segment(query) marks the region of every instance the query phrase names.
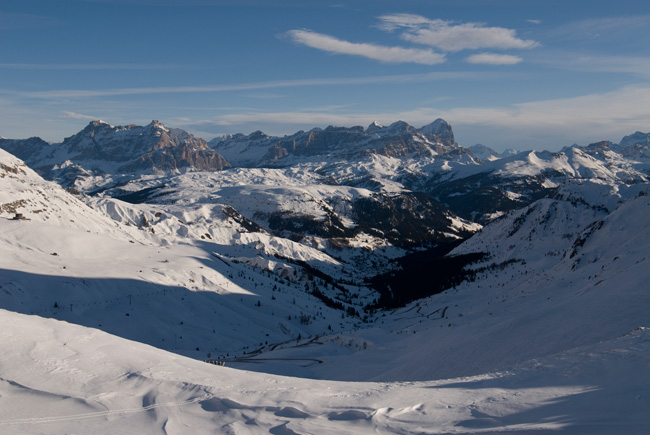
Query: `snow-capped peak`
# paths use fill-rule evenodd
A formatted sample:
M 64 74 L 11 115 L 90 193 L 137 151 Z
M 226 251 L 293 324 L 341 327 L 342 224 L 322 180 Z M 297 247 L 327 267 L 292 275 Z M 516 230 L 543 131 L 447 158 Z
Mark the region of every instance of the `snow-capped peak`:
M 95 121 L 91 121 L 86 128 L 94 128 L 106 126 L 110 128 L 114 127 L 110 124 L 102 120 L 93 120 Z
M 622 139 L 617 148 L 625 148 L 638 145 L 645 146 L 650 146 L 650 133 L 643 133 L 638 131 L 633 134 L 626 136 Z
M 451 146 L 455 145 L 455 141 L 453 131 L 451 125 L 443 119 L 439 118 L 431 123 L 424 126 L 417 130 L 421 134 L 430 139 L 445 145 Z
M 169 132 L 170 130 L 167 126 L 161 123 L 157 120 L 152 120 L 148 127 L 151 127 L 152 129 L 161 130 L 165 132 Z

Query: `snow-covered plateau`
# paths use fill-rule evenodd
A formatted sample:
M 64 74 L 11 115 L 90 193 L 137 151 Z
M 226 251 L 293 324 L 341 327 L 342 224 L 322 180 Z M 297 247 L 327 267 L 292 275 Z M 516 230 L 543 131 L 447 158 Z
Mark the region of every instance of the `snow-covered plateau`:
M 636 132 L 617 143 L 604 142 L 552 152 L 499 153 L 482 146 L 464 148 L 455 143 L 450 125 L 440 119 L 418 129 L 400 121 L 388 126 L 316 129 L 279 138 L 258 132 L 206 141 L 154 121 L 147 126 L 113 126 L 97 121 L 57 145 L 34 138 L 23 140 L 0 139 L 0 359 L 0 434 L 126 433 L 199 434 L 428 434 L 499 433 L 644 434 L 650 431 L 650 231 L 650 134 Z

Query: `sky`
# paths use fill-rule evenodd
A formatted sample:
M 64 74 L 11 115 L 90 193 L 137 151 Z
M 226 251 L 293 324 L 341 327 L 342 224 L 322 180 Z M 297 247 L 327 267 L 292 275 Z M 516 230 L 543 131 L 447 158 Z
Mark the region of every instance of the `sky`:
M 401 119 L 418 128 L 442 117 L 452 125 L 458 144 L 469 146 L 480 143 L 501 151 L 507 148 L 556 150 L 575 143 L 583 145 L 602 140 L 616 141 L 636 131 L 650 132 L 650 2 L 643 0 L 359 0 L 1 0 L 0 5 L 0 136 L 7 138 L 39 137 L 56 143 L 84 128 L 91 120 L 100 119 L 114 125 L 146 124 L 155 119 L 171 127 L 182 128 L 207 140 L 222 135 L 257 131 L 280 136 L 316 127 L 368 125 L 374 121 L 388 125 Z

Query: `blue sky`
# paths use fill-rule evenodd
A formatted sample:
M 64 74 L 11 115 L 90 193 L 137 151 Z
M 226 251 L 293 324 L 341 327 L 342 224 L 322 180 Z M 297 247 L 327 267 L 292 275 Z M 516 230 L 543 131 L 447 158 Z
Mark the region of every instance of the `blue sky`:
M 499 150 L 506 148 L 555 150 L 574 143 L 585 144 L 604 139 L 618 142 L 625 134 L 650 130 L 650 3 L 646 0 L 561 0 L 344 0 L 336 1 L 296 0 L 3 0 L 0 4 L 0 136 L 12 138 L 40 137 L 57 142 L 83 128 L 90 120 L 100 119 L 115 125 L 149 123 L 153 118 L 208 139 L 218 135 L 259 130 L 279 136 L 314 127 L 367 125 L 375 120 L 386 125 L 401 119 L 419 128 L 441 116 L 452 124 L 460 145 L 484 144 Z

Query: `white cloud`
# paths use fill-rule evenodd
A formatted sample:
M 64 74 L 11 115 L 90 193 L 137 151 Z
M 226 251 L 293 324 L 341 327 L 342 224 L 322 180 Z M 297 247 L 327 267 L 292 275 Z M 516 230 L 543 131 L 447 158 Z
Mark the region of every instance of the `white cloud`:
M 542 22 L 542 20 L 536 19 L 529 19 L 527 20 L 526 21 L 533 24 L 541 24 Z
M 433 46 L 445 51 L 454 52 L 469 49 L 483 49 L 487 48 L 508 49 L 529 49 L 539 46 L 539 42 L 517 38 L 515 30 L 499 27 L 488 27 L 481 23 L 464 23 L 458 24 L 454 22 L 437 19 L 430 19 L 418 15 L 408 14 L 391 14 L 379 16 L 380 23 L 378 27 L 383 30 L 388 31 L 402 30 L 400 38 L 416 43 Z
M 67 111 L 63 111 L 61 115 L 61 117 L 65 118 L 76 119 L 80 119 L 95 120 L 99 119 L 98 117 L 89 115 L 85 115 L 73 112 Z
M 293 30 L 286 33 L 292 40 L 298 43 L 314 48 L 337 54 L 343 54 L 360 56 L 388 63 L 413 63 L 429 65 L 437 64 L 445 62 L 445 55 L 426 49 L 420 49 L 397 47 L 391 47 L 366 43 L 354 43 L 347 41 L 341 40 L 331 36 L 306 30 Z
M 467 63 L 478 64 L 505 65 L 511 65 L 519 63 L 523 60 L 521 57 L 510 55 L 490 53 L 482 53 L 469 56 L 465 59 Z

